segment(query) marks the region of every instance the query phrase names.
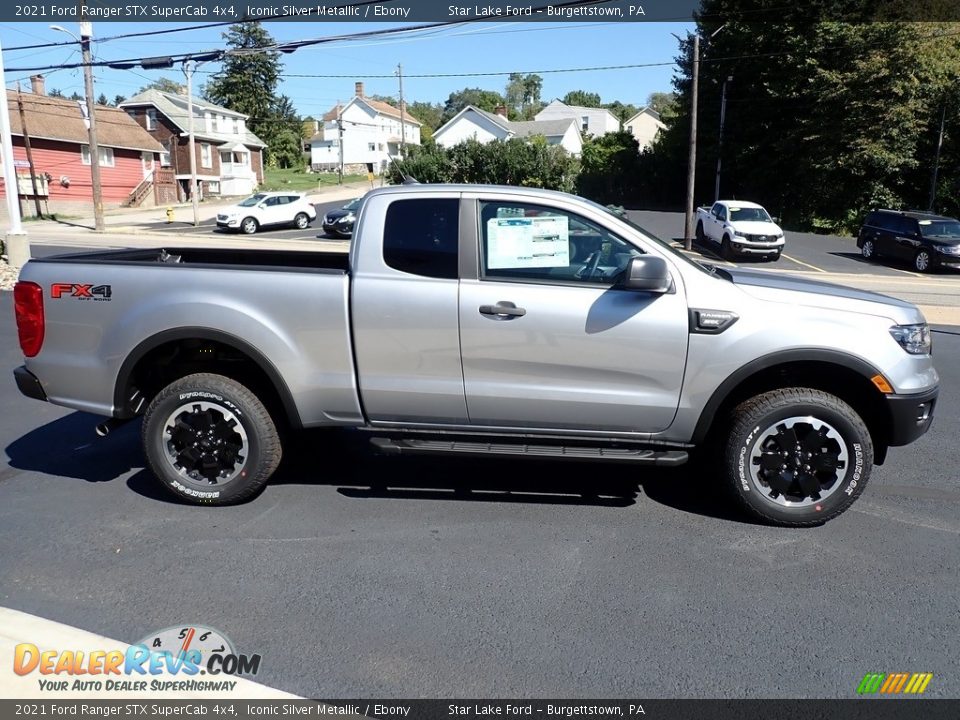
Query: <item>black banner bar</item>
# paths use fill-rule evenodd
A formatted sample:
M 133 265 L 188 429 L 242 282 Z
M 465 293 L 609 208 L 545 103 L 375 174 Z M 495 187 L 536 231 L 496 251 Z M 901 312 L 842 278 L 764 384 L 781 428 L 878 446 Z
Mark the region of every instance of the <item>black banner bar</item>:
M 960 714 L 960 700 L 927 700 L 919 698 L 864 698 L 845 700 L 579 700 L 296 700 L 80 700 L 0 700 L 0 718 L 104 717 L 119 718 L 293 718 L 365 718 L 415 720 L 447 720 L 454 718 L 475 720 L 547 718 L 554 720 L 577 718 L 642 718 L 651 720 L 851 720 L 955 720 Z

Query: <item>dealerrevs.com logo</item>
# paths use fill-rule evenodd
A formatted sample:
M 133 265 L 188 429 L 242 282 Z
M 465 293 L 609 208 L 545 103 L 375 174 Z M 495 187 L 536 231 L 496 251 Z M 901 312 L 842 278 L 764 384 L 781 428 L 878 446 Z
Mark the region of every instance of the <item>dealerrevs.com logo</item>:
M 260 654 L 245 655 L 237 653 L 229 639 L 218 630 L 200 625 L 185 625 L 168 628 L 148 635 L 126 649 L 64 650 L 41 648 L 32 643 L 20 643 L 15 647 L 13 669 L 17 675 L 25 676 L 37 673 L 39 690 L 56 691 L 232 691 L 238 683 L 223 676 L 255 675 L 259 672 L 261 660 Z

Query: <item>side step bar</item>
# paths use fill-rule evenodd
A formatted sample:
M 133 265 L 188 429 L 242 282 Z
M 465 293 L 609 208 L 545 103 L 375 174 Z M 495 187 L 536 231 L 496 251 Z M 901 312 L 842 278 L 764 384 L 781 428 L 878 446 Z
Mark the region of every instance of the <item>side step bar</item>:
M 687 451 L 642 448 L 608 447 L 580 445 L 541 444 L 479 441 L 471 440 L 450 440 L 374 437 L 369 441 L 379 453 L 392 455 L 413 454 L 428 454 L 495 457 L 519 457 L 543 459 L 565 459 L 602 462 L 638 463 L 656 466 L 676 466 L 688 462 Z

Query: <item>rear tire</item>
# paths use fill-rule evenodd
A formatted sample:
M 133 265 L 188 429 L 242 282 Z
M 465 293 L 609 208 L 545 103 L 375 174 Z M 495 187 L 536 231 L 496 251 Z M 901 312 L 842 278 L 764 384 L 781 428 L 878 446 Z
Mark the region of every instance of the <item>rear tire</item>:
M 876 255 L 876 251 L 874 241 L 869 239 L 865 239 L 861 247 L 861 254 L 864 259 L 868 260 L 872 260 Z
M 294 223 L 295 227 L 302 230 L 308 227 L 310 223 L 310 219 L 306 213 L 298 213 L 294 219 Z
M 186 376 L 168 385 L 151 402 L 145 414 L 142 426 L 142 441 L 149 467 L 166 490 L 183 500 L 194 504 L 221 505 L 240 502 L 253 496 L 264 486 L 279 464 L 282 452 L 276 425 L 263 404 L 247 387 L 229 378 L 215 374 L 201 373 Z
M 702 222 L 698 222 L 696 228 L 695 232 L 697 243 L 701 245 L 705 244 L 705 235 Z
M 844 512 L 863 491 L 872 469 L 874 453 L 871 437 L 862 419 L 849 405 L 831 394 L 808 388 L 789 388 L 763 393 L 742 403 L 734 410 L 732 427 L 725 443 L 723 458 L 728 488 L 748 514 L 769 524 L 797 527 L 820 525 Z

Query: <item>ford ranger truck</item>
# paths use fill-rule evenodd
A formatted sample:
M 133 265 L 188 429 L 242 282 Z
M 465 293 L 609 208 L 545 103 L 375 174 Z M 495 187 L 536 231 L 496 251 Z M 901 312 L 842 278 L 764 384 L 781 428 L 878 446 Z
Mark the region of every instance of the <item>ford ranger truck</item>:
M 14 374 L 24 395 L 108 418 L 99 430 L 142 416 L 142 442 L 148 466 L 166 489 L 185 501 L 216 505 L 251 499 L 269 480 L 282 456 L 280 428 L 360 428 L 381 452 L 524 457 L 661 466 L 680 466 L 696 451 L 715 452 L 709 471 L 753 515 L 774 524 L 801 526 L 822 523 L 847 509 L 863 491 L 874 464 L 882 463 L 889 448 L 913 442 L 930 428 L 938 391 L 928 325 L 915 305 L 872 293 L 760 271 L 715 268 L 692 260 L 623 218 L 583 198 L 538 189 L 468 185 L 406 185 L 373 190 L 365 196 L 349 253 L 182 248 L 109 250 L 37 259 L 24 265 L 14 296 L 24 364 Z
M 702 207 L 697 209 L 696 239 L 702 247 L 708 240 L 719 246 L 721 256 L 729 261 L 741 257 L 752 256 L 774 261 L 779 259 L 785 245 L 784 233 L 763 207 L 753 202 L 724 200 L 715 202 L 711 208 Z

